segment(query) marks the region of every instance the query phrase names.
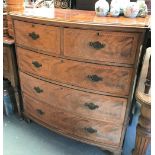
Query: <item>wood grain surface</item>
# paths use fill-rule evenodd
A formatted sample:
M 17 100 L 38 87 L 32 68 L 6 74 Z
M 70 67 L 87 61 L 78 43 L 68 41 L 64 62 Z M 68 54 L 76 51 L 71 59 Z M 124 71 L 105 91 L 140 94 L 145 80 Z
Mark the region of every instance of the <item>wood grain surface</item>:
M 34 117 L 46 123 L 47 123 L 53 127 L 66 131 L 67 131 L 71 134 L 79 136 L 88 139 L 96 141 L 107 144 L 111 144 L 117 146 L 119 145 L 121 136 L 122 128 L 121 126 L 117 126 L 113 124 L 104 122 L 105 121 L 99 121 L 91 119 L 89 119 L 77 116 L 76 114 L 67 112 L 58 108 L 53 107 L 46 104 L 42 102 L 39 102 L 30 97 L 26 95 L 24 95 L 24 102 L 25 112 Z
M 52 24 L 60 23 L 58 24 L 61 25 L 67 25 L 65 26 L 72 24 L 73 27 L 74 23 L 76 26 L 80 25 L 85 28 L 85 24 L 88 28 L 90 24 L 91 25 L 100 27 L 105 27 L 103 26 L 119 28 L 121 31 L 122 27 L 127 28 L 137 28 L 136 31 L 142 31 L 144 30 L 139 28 L 144 28 L 144 29 L 150 25 L 150 16 L 146 16 L 145 18 L 137 17 L 139 18 L 127 18 L 123 16 L 116 17 L 118 18 L 107 16 L 109 17 L 100 17 L 96 16 L 95 11 L 76 10 L 66 9 L 57 9 L 55 8 L 51 14 L 46 17 L 45 17 L 43 13 L 43 17 L 41 11 L 37 13 L 36 11 L 35 16 L 32 14 L 32 10 L 25 9 L 24 11 L 15 11 L 11 13 L 14 19 L 18 19 L 21 20 L 25 19 L 28 21 L 34 21 L 47 23 L 52 21 L 51 25 Z M 125 29 L 122 30 L 125 31 Z
M 11 38 L 7 36 L 5 37 L 3 37 L 3 44 L 11 45 L 15 43 L 14 39 Z
M 12 21 L 12 17 L 9 15 L 9 13 L 7 15 L 8 32 L 10 37 L 11 36 L 12 38 L 14 38 L 13 21 Z M 11 8 L 11 7 L 9 9 Z M 10 5 L 11 6 L 11 5 Z M 9 6 L 8 7 L 9 7 Z
M 68 28 L 64 28 L 64 55 L 77 58 L 94 60 L 99 61 L 103 61 L 119 63 L 133 64 L 135 59 L 136 49 L 136 48 L 138 44 L 138 40 L 139 34 L 137 33 L 130 33 L 105 31 L 89 30 L 84 30 Z M 96 49 L 95 47 L 91 46 L 90 47 L 90 43 L 94 43 L 95 42 L 99 42 L 98 45 L 103 45 L 103 47 Z
M 108 92 L 108 93 L 120 95 L 128 95 L 132 76 L 132 71 L 133 69 L 121 67 L 107 66 L 88 63 L 79 62 L 68 60 L 53 57 L 44 55 L 20 48 L 17 48 L 17 52 L 19 63 L 20 68 L 22 71 L 38 75 L 46 78 L 52 80 L 67 84 L 98 91 Z M 33 63 L 35 62 L 40 65 L 40 67 L 36 67 Z
M 9 47 L 5 46 L 3 48 L 3 72 L 6 78 L 8 78 L 10 81 L 10 69 L 11 71 L 10 64 L 10 60 L 11 56 L 10 53 L 11 55 L 10 51 L 11 52 Z
M 42 50 L 46 53 L 52 53 L 59 54 L 60 52 L 60 28 L 56 27 L 48 26 L 37 24 L 36 24 L 25 22 L 15 20 L 14 23 L 15 27 L 16 43 L 30 47 L 37 50 Z M 39 37 L 35 39 L 31 38 L 36 36 Z
M 23 5 L 24 1 L 23 3 L 23 0 L 6 0 L 6 3 L 10 5 L 10 4 L 13 5 Z
M 39 102 L 44 102 L 55 107 L 60 108 L 64 110 L 69 112 L 73 112 L 79 115 L 79 116 L 83 116 L 89 118 L 93 118 L 99 120 L 103 120 L 107 122 L 113 122 L 117 124 L 122 124 L 124 121 L 124 117 L 126 109 L 127 99 L 113 97 L 109 96 L 99 95 L 91 93 L 84 92 L 57 85 L 40 80 L 28 75 L 21 72 L 20 71 L 20 75 L 22 90 L 22 92 L 31 96 L 37 100 L 41 101 Z M 43 91 L 39 93 L 35 90 L 37 88 Z

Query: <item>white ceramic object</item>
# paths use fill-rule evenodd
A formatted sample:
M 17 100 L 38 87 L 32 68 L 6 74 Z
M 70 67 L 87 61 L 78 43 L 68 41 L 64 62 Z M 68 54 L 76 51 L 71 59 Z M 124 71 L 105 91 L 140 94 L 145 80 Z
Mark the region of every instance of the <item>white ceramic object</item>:
M 121 8 L 119 4 L 118 0 L 112 0 L 111 4 L 110 5 L 110 15 L 115 17 L 119 16 L 120 12 L 121 12 Z
M 96 15 L 99 16 L 107 16 L 107 15 L 109 11 L 109 3 L 105 0 L 100 0 L 95 3 L 95 7 Z
M 139 12 L 139 7 L 137 3 L 138 2 L 129 2 L 125 9 L 124 10 L 124 16 L 131 18 L 133 18 L 137 17 L 137 16 Z
M 145 0 L 141 0 L 137 1 L 137 3 L 139 7 L 139 11 L 138 16 L 143 17 L 145 17 L 148 13 L 147 5 L 145 4 Z
M 120 14 L 123 14 L 123 10 L 124 10 L 130 1 L 131 0 L 117 0 L 118 2 L 117 3 L 119 4 L 121 11 L 120 9 Z

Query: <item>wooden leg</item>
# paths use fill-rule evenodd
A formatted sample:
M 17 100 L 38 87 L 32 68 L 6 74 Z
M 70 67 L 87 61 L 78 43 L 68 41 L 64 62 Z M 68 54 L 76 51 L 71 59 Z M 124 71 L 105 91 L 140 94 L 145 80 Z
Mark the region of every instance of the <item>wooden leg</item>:
M 21 103 L 19 93 L 17 88 L 14 88 L 15 95 L 17 107 L 19 117 L 20 116 L 22 115 L 21 112 L 21 106 L 20 101 Z
M 136 139 L 135 148 L 133 151 L 133 155 L 145 155 L 146 153 L 147 148 L 149 143 L 150 143 L 151 135 L 151 108 L 148 106 L 146 106 L 142 105 L 141 109 L 141 113 L 137 127 L 136 135 Z
M 30 124 L 32 121 L 30 119 L 26 118 L 25 119 L 26 123 Z
M 31 119 L 27 118 L 29 117 L 24 116 L 24 119 L 26 123 L 30 124 L 32 122 Z

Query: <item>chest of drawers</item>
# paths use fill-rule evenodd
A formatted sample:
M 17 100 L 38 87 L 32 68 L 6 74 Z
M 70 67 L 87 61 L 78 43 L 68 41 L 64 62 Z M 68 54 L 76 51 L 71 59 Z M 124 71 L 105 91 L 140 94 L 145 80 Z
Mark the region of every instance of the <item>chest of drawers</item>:
M 63 10 L 55 9 L 55 18 L 43 18 L 28 16 L 24 14 L 12 14 L 15 34 L 16 48 L 19 70 L 19 74 L 23 100 L 23 112 L 25 116 L 54 131 L 83 142 L 98 146 L 104 149 L 110 150 L 116 154 L 120 154 L 126 129 L 128 123 L 129 115 L 134 89 L 134 83 L 136 76 L 136 72 L 138 64 L 138 58 L 140 53 L 140 49 L 147 26 L 147 18 L 131 19 L 127 19 L 123 17 L 117 18 L 106 17 L 100 18 L 95 16 L 94 12 L 87 11 Z

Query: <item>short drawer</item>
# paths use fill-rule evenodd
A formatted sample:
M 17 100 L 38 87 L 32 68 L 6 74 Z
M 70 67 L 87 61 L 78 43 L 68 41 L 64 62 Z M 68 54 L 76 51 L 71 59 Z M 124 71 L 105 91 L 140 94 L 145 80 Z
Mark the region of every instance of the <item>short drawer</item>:
M 84 138 L 85 139 L 95 141 L 106 144 L 111 144 L 117 146 L 119 145 L 121 137 L 122 127 L 122 126 L 104 122 L 105 121 L 100 121 L 92 119 L 88 119 L 74 114 L 74 111 L 71 113 L 64 111 L 58 108 L 55 108 L 46 104 L 42 102 L 39 102 L 30 97 L 26 95 L 24 97 L 24 102 L 25 112 L 30 115 L 36 119 L 41 121 L 45 123 L 57 130 L 61 131 L 61 133 L 67 133 L 70 135 L 81 137 L 80 139 Z
M 133 69 L 129 68 L 120 67 L 112 66 L 107 66 L 80 62 L 68 60 L 47 56 L 19 48 L 17 48 L 18 58 L 19 62 L 19 66 L 22 71 L 41 76 L 49 79 L 52 80 L 66 84 L 75 86 L 96 91 L 99 91 L 109 93 L 116 95 L 123 95 L 127 96 L 129 93 L 130 86 L 132 74 Z
M 81 116 L 85 117 L 90 118 L 90 117 L 98 120 L 103 120 L 107 122 L 114 122 L 118 124 L 123 124 L 126 110 L 127 103 L 127 99 L 113 97 L 84 92 L 65 87 L 64 87 L 50 83 L 40 80 L 28 75 L 21 72 L 20 71 L 20 76 L 22 91 L 23 93 L 27 94 L 40 101 L 69 112 L 73 112 Z
M 14 23 L 16 39 L 16 43 L 22 45 L 23 45 L 36 50 L 41 50 L 45 52 L 43 53 L 52 54 L 60 54 L 60 28 L 52 26 L 49 26 L 37 24 L 20 21 L 15 20 Z
M 70 57 L 77 58 L 94 61 L 98 61 L 103 62 L 101 61 L 117 63 L 133 64 L 135 59 L 135 56 L 137 48 L 139 35 L 137 33 L 109 32 L 105 31 L 87 30 L 73 29 L 69 28 L 65 28 L 64 31 L 64 55 Z

